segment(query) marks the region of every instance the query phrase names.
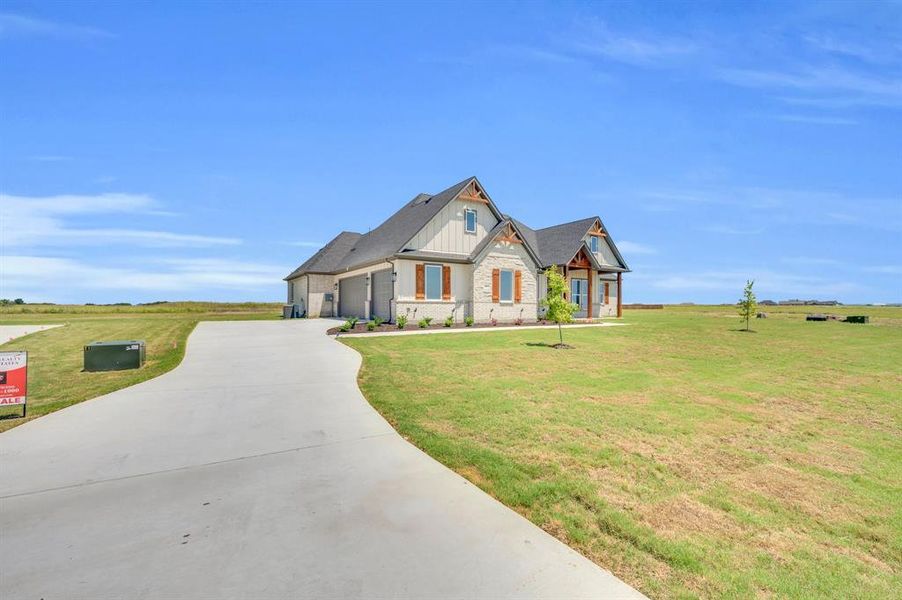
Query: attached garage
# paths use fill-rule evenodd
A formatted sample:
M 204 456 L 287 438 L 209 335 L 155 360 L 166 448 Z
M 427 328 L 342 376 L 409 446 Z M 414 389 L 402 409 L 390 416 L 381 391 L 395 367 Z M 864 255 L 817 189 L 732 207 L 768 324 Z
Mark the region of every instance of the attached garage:
M 391 320 L 391 310 L 390 303 L 393 295 L 392 272 L 392 268 L 379 271 L 373 272 L 371 276 L 372 297 L 371 310 L 372 315 L 386 321 Z
M 365 304 L 366 294 L 366 274 L 339 280 L 339 316 L 344 317 L 351 317 L 366 318 Z

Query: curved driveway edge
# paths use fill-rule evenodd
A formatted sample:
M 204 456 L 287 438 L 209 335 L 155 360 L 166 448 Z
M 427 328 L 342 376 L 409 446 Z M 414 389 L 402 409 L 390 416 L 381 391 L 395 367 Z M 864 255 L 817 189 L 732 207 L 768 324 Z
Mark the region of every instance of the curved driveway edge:
M 403 440 L 365 401 L 355 383 L 361 357 L 323 334 L 332 321 L 202 322 L 190 337 L 186 357 L 178 368 L 157 378 L 42 417 L 0 435 L 0 596 L 7 598 L 587 598 L 630 598 L 643 596 Z

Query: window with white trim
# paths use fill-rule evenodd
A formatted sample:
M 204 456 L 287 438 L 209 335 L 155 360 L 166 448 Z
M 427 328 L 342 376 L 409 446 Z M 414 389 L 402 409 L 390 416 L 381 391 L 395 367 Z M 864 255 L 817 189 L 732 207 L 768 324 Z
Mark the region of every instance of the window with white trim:
M 499 300 L 502 302 L 513 302 L 513 283 L 514 275 L 512 270 L 500 270 L 500 287 Z
M 477 211 L 474 209 L 465 209 L 465 233 L 476 233 L 477 223 Z
M 589 242 L 590 248 L 593 253 L 598 253 L 599 249 L 599 245 L 598 236 L 591 236 Z
M 442 300 L 442 265 L 428 264 L 425 267 L 425 298 L 428 300 Z

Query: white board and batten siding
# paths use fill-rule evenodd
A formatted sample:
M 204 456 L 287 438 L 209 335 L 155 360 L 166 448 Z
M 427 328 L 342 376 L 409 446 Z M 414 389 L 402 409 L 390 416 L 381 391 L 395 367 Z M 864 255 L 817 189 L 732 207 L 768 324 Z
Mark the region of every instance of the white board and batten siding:
M 594 253 L 596 258 L 602 265 L 611 266 L 621 266 L 614 253 L 607 238 L 602 236 L 599 240 L 598 252 Z M 584 239 L 588 245 L 590 243 L 589 238 L 593 236 L 586 236 Z
M 456 254 L 467 256 L 471 254 L 489 231 L 497 225 L 498 221 L 488 206 L 480 203 L 456 200 L 451 202 L 429 221 L 404 248 L 411 250 L 422 250 Z M 466 233 L 465 228 L 465 209 L 477 210 L 477 219 L 476 234 Z

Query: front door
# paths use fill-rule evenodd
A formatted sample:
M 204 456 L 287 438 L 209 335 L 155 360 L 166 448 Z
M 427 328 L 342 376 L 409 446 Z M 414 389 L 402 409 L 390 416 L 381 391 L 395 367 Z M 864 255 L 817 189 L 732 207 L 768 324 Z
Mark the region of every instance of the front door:
M 577 304 L 579 308 L 574 317 L 583 318 L 587 317 L 588 295 L 588 279 L 573 278 L 571 281 L 571 302 Z

